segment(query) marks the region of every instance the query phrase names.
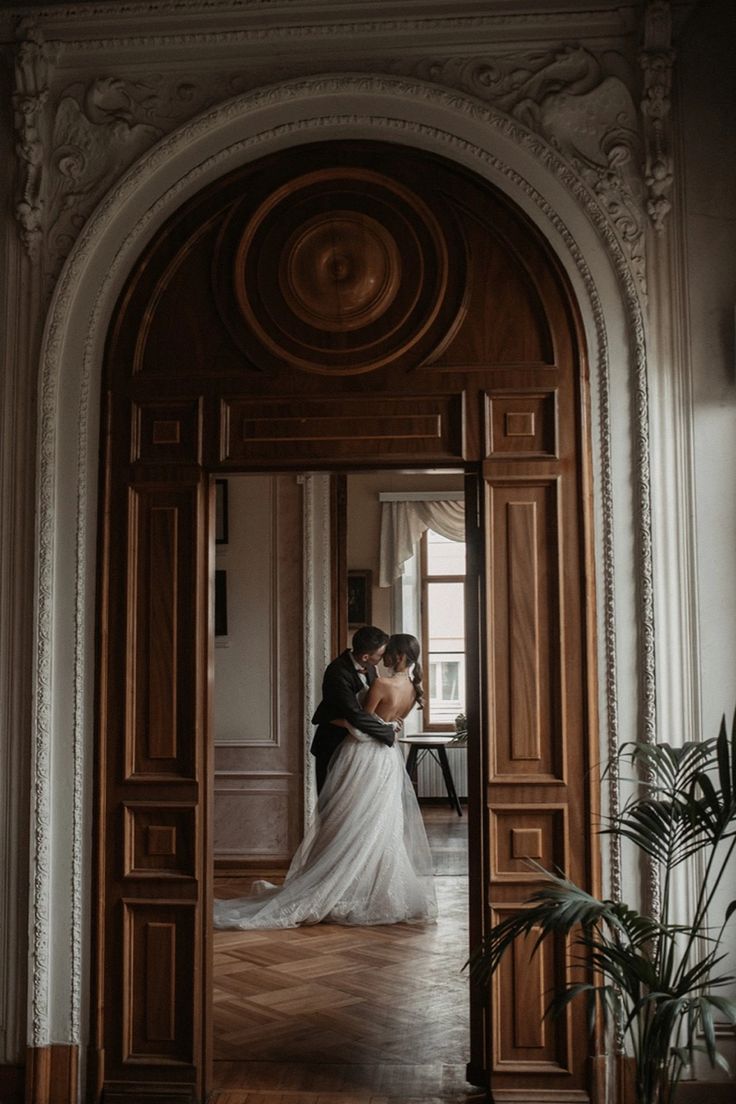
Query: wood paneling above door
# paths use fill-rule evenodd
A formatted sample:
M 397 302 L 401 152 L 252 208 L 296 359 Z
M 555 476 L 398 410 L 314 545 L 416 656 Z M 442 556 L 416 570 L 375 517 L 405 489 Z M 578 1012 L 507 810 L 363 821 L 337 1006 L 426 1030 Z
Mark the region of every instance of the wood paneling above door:
M 109 1099 L 157 1100 L 156 1086 L 173 1085 L 173 1099 L 190 1100 L 206 1086 L 211 755 L 208 720 L 210 479 L 215 472 L 427 467 L 465 470 L 469 490 L 468 620 L 471 739 L 468 750 L 472 883 L 471 942 L 477 944 L 491 920 L 520 905 L 531 885 L 527 859 L 560 865 L 584 885 L 594 885 L 589 748 L 595 719 L 589 715 L 590 585 L 585 578 L 585 364 L 572 296 L 554 257 L 523 215 L 487 183 L 442 159 L 387 143 L 332 142 L 280 153 L 243 168 L 194 197 L 157 233 L 130 273 L 110 330 L 106 359 L 101 530 L 99 757 L 100 848 L 96 1046 Z M 472 1075 L 490 1077 L 497 1094 L 524 1092 L 524 1099 L 586 1099 L 588 1042 L 581 1009 L 554 1025 L 539 1019 L 545 992 L 564 969 L 564 948 L 550 946 L 531 967 L 519 947 L 490 994 L 473 993 Z

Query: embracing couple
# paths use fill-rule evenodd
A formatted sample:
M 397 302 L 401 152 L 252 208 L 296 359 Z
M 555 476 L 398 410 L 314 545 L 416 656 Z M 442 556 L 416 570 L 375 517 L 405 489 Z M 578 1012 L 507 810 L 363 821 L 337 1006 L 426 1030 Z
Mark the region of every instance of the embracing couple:
M 296 852 L 282 887 L 257 881 L 249 898 L 215 902 L 215 926 L 219 928 L 285 928 L 324 920 L 355 925 L 435 920 L 437 913 L 431 856 L 421 815 L 396 736 L 410 710 L 423 701 L 418 640 L 406 634 L 388 635 L 373 626 L 357 630 L 350 648 L 328 666 L 323 681 L 323 698 L 312 719 L 317 728 L 311 750 L 315 756 L 319 797 L 315 821 Z M 376 667 L 381 659 L 387 675 L 379 677 Z

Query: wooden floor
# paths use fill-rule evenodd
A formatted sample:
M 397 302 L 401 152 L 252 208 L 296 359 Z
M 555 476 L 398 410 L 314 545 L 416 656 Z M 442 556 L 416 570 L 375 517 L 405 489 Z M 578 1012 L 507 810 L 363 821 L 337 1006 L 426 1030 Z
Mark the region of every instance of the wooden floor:
M 467 983 L 461 968 L 467 956 L 467 876 L 454 872 L 436 877 L 440 916 L 438 925 L 353 928 L 324 924 L 281 932 L 215 932 L 214 1024 L 216 1104 L 456 1104 L 484 1099 L 464 1081 L 468 1034 Z M 437 805 L 425 811 L 436 870 L 466 870 L 466 820 Z M 217 885 L 217 896 L 239 896 L 248 891 L 245 881 L 222 880 Z

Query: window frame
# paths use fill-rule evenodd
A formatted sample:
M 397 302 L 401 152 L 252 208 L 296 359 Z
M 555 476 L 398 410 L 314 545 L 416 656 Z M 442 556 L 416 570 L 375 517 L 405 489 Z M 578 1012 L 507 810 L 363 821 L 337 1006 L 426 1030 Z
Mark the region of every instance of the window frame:
M 430 674 L 429 631 L 428 620 L 428 600 L 429 586 L 433 583 L 462 583 L 464 588 L 466 583 L 467 573 L 454 575 L 430 575 L 428 569 L 428 528 L 420 538 L 419 572 L 420 576 L 420 609 L 421 643 L 423 664 L 425 697 L 423 707 L 422 730 L 426 732 L 446 733 L 455 732 L 454 722 L 432 722 L 431 715 L 429 678 Z M 467 657 L 467 647 L 461 655 Z

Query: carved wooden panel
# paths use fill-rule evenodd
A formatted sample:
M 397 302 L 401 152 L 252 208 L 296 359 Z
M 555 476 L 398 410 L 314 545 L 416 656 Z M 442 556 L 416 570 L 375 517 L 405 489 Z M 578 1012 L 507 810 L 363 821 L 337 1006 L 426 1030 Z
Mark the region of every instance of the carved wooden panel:
M 126 801 L 123 808 L 124 822 L 124 877 L 129 878 L 191 878 L 195 876 L 196 807 L 165 801 L 154 804 Z
M 504 777 L 558 780 L 562 778 L 564 734 L 561 709 L 561 674 L 564 644 L 560 619 L 560 574 L 562 570 L 558 510 L 558 480 L 524 480 L 495 483 L 489 487 L 488 541 L 493 563 L 490 623 L 492 627 L 492 687 L 490 696 L 493 724 L 492 778 Z
M 199 399 L 176 401 L 149 401 L 132 404 L 131 461 L 147 463 L 199 463 L 201 459 L 201 403 Z
M 526 458 L 552 458 L 556 456 L 557 425 L 556 408 L 556 391 L 486 395 L 486 456 L 503 456 L 511 454 Z
M 299 370 L 337 376 L 355 375 L 391 365 L 416 364 L 446 344 L 462 319 L 465 287 L 465 245 L 452 216 L 418 180 L 410 187 L 370 167 L 329 166 L 296 175 L 259 198 L 259 184 L 229 213 L 218 239 L 214 269 L 218 305 L 234 339 L 242 346 L 251 360 L 266 369 L 285 363 Z
M 297 404 L 277 400 L 234 398 L 223 402 L 221 459 L 227 463 L 264 462 L 278 463 L 286 451 L 290 457 L 301 457 L 306 462 L 326 461 L 330 459 L 380 459 L 384 462 L 407 458 L 445 459 L 462 457 L 462 401 L 460 395 L 425 395 L 399 396 L 370 394 L 364 397 L 305 399 Z
M 124 900 L 123 963 L 128 985 L 125 991 L 121 1029 L 123 1062 L 149 1066 L 162 1062 L 191 1064 L 193 1059 L 193 1025 L 191 1013 L 193 990 L 192 965 L 195 909 L 192 903 L 130 900 Z
M 193 735 L 196 729 L 195 698 L 195 653 L 188 635 L 195 615 L 196 594 L 195 563 L 190 552 L 197 538 L 197 491 L 195 487 L 145 486 L 130 488 L 128 518 L 128 573 L 126 774 L 131 775 L 176 775 L 185 778 L 193 776 Z
M 569 846 L 564 805 L 529 804 L 506 805 L 498 803 L 491 810 L 490 836 L 492 847 L 490 877 L 493 882 L 511 882 L 515 884 L 539 881 L 538 873 L 529 860 L 548 869 L 568 869 Z
M 552 993 L 564 976 L 565 947 L 562 941 L 545 940 L 533 955 L 532 951 L 539 933 L 535 928 L 525 940 L 518 940 L 503 961 L 493 980 L 494 1038 L 494 1069 L 496 1073 L 541 1075 L 546 1077 L 568 1074 L 570 1067 L 570 1017 L 568 1012 L 557 1018 L 543 1017 Z M 498 904 L 493 911 L 493 923 L 498 922 L 517 910 L 517 906 Z M 528 1100 L 539 1098 L 531 1091 Z M 555 1084 L 542 1082 L 548 1090 Z

